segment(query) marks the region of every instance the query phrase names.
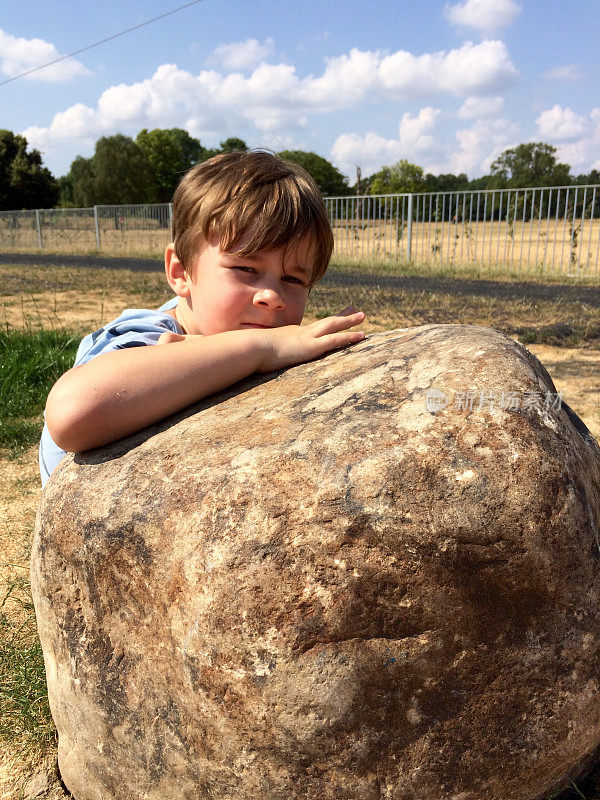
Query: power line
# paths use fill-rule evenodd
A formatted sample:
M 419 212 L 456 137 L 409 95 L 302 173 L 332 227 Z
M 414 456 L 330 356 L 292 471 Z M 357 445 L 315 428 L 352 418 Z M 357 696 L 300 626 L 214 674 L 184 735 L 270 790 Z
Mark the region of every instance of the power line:
M 203 0 L 192 0 L 192 1 L 172 10 L 115 34 L 68 54 L 58 58 L 20 74 L 0 82 L 1 86 L 72 57 L 86 51 L 138 29 L 171 15 L 196 4 Z

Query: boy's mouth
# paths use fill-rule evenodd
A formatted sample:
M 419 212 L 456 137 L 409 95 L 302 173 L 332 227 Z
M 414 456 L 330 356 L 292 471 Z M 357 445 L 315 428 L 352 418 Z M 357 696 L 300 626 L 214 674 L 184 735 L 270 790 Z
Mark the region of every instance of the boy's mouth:
M 242 326 L 247 327 L 260 328 L 265 329 L 269 329 L 274 326 L 256 324 L 258 323 L 242 323 Z

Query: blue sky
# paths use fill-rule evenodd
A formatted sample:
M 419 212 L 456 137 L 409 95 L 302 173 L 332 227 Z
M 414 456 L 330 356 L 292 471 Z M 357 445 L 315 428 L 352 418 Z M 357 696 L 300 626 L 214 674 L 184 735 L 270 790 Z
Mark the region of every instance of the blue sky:
M 358 165 L 365 176 L 404 157 L 432 172 L 466 172 L 471 178 L 485 173 L 498 153 L 523 141 L 541 141 L 554 144 L 575 175 L 600 166 L 600 3 L 596 0 L 403 0 L 343 0 L 326 3 L 320 0 L 206 0 L 48 69 L 0 86 L 0 126 L 22 134 L 43 153 L 44 162 L 56 176 L 65 174 L 76 155 L 90 156 L 99 137 L 120 132 L 134 137 L 141 128 L 183 127 L 209 147 L 229 136 L 241 136 L 250 146 L 312 150 L 332 160 L 353 182 Z M 0 80 L 8 78 L 182 5 L 182 0 L 103 0 L 91 5 L 65 0 L 3 0 L 0 9 Z

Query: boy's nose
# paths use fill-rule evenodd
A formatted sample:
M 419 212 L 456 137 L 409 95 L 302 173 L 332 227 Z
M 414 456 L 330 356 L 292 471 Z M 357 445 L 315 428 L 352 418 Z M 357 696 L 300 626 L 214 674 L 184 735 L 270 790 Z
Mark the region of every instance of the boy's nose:
M 255 292 L 253 299 L 254 305 L 265 306 L 273 310 L 280 310 L 286 307 L 280 292 L 272 288 L 264 287 Z

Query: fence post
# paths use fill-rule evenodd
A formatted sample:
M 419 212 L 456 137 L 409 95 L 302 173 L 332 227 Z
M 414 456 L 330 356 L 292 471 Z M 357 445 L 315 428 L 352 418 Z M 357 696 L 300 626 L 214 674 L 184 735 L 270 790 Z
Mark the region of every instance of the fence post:
M 37 208 L 35 212 L 36 214 L 36 222 L 38 237 L 38 243 L 40 250 L 43 247 L 42 240 L 39 211 Z
M 94 214 L 95 228 L 97 247 L 98 251 L 100 251 L 100 236 L 98 216 L 98 206 L 94 204 Z
M 408 197 L 407 220 L 407 232 L 406 255 L 406 260 L 409 261 L 411 260 L 412 235 L 412 227 L 413 205 L 413 194 L 409 194 Z

